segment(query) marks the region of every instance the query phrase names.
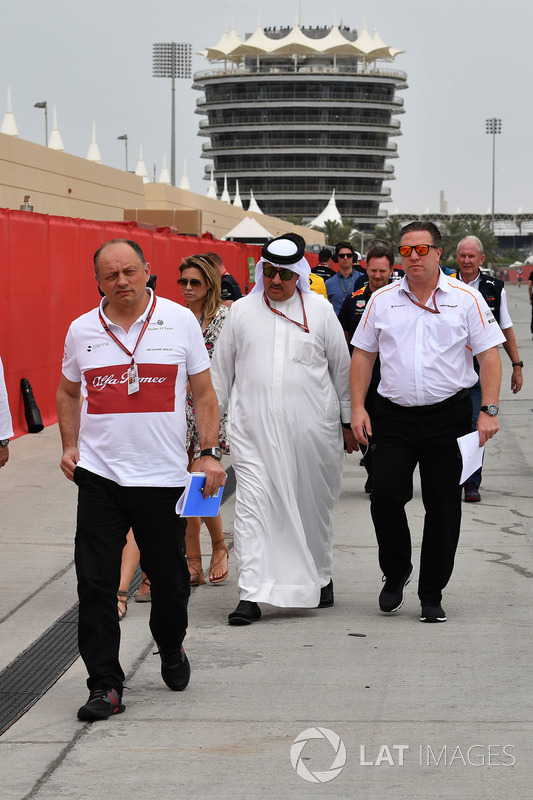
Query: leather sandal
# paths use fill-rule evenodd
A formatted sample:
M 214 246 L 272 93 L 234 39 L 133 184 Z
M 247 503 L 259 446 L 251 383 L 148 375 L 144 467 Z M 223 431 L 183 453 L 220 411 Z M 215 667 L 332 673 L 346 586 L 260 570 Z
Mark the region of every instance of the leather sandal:
M 190 577 L 190 586 L 196 586 L 203 585 L 206 583 L 202 565 L 201 555 L 186 555 Z
M 140 593 L 137 591 L 134 597 L 134 601 L 138 603 L 146 603 L 151 602 L 151 591 Z M 143 576 L 141 581 L 141 585 L 145 584 L 149 589 L 151 586 L 150 582 L 147 577 L 143 572 Z
M 229 556 L 229 552 L 224 538 L 222 538 L 212 544 L 212 554 L 209 572 L 209 581 L 213 584 L 217 584 L 226 580 L 228 576 Z M 225 560 L 225 569 L 221 575 L 217 577 L 212 576 L 214 572 L 218 568 L 224 568 L 224 558 Z
M 117 593 L 118 604 L 117 602 L 119 622 L 127 615 L 128 606 L 127 605 L 128 592 L 119 590 Z

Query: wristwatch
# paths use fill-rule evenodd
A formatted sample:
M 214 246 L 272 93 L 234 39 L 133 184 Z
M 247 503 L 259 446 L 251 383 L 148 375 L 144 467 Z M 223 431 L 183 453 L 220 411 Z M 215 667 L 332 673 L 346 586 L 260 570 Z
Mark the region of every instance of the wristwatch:
M 521 359 L 520 361 L 514 362 L 512 362 L 512 366 L 515 367 L 519 367 L 523 368 L 523 362 Z
M 219 462 L 222 458 L 222 451 L 220 447 L 213 447 L 205 449 L 200 452 L 200 457 L 209 456 L 213 457 Z
M 488 414 L 488 415 L 493 417 L 498 415 L 499 411 L 499 407 L 494 404 L 491 404 L 487 405 L 481 406 L 480 410 Z
M 0 440 L 0 446 L 5 448 L 6 447 L 9 445 L 9 439 L 3 439 L 5 440 Z

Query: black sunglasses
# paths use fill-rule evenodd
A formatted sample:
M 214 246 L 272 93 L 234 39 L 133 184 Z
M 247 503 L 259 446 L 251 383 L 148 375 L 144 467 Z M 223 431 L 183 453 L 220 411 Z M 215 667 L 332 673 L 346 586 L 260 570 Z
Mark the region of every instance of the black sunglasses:
M 176 281 L 181 287 L 185 287 L 190 284 L 192 287 L 196 287 L 201 286 L 203 282 L 201 280 L 197 279 L 192 279 L 180 278 Z
M 282 281 L 289 281 L 297 274 L 292 271 L 288 269 L 277 269 L 272 266 L 263 266 L 263 274 L 268 278 L 273 279 L 277 273 Z

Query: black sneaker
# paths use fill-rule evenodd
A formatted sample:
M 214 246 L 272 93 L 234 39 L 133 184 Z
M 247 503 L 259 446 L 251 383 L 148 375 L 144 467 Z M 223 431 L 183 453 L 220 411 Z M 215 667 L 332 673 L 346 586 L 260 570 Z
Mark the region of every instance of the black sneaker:
M 235 610 L 228 615 L 228 621 L 230 625 L 238 626 L 248 625 L 260 619 L 261 617 L 261 610 L 258 604 L 254 602 L 245 600 L 241 600 Z
M 439 623 L 447 621 L 446 614 L 440 604 L 422 604 L 420 621 L 428 623 Z
M 187 686 L 190 679 L 190 665 L 182 646 L 179 651 L 170 655 L 164 654 L 159 647 L 158 652 L 161 658 L 161 674 L 164 682 L 172 691 L 183 691 Z
M 93 689 L 90 693 L 87 703 L 78 710 L 77 719 L 84 721 L 91 721 L 104 720 L 115 714 L 121 713 L 125 710 L 125 706 L 122 702 L 122 696 L 116 689 L 100 687 Z
M 469 503 L 480 502 L 481 498 L 478 488 L 475 484 L 471 483 L 466 483 L 464 486 L 464 500 Z
M 383 577 L 385 584 L 379 596 L 379 604 L 381 612 L 390 613 L 398 611 L 404 603 L 404 587 L 411 581 L 414 571 L 412 567 L 403 577 L 394 579 Z
M 332 607 L 334 603 L 333 580 L 330 580 L 329 584 L 321 588 L 320 601 L 317 608 L 323 608 Z

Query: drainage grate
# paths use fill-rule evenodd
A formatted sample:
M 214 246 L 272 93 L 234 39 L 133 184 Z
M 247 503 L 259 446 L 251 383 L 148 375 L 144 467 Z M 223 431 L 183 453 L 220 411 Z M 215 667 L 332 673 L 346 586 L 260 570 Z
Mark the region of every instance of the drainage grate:
M 67 670 L 79 656 L 77 640 L 78 605 L 76 603 L 31 645 L 0 673 L 0 736 L 36 703 Z M 222 503 L 228 500 L 235 491 L 236 481 L 233 468 L 229 466 Z M 141 583 L 141 572 L 138 568 L 130 586 L 130 597 Z
M 76 604 L 53 624 L 47 631 L 0 673 L 0 735 L 24 714 L 61 676 L 78 657 L 77 635 L 78 605 Z

